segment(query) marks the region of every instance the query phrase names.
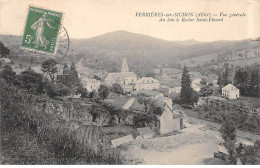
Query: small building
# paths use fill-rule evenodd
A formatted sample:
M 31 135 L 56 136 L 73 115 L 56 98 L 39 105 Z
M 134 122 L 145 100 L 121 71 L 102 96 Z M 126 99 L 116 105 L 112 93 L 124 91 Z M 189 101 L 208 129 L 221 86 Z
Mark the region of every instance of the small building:
M 151 77 L 142 77 L 142 78 L 136 81 L 136 90 L 138 91 L 143 89 L 146 90 L 158 90 L 160 87 L 160 82 L 157 80 Z
M 218 148 L 218 152 L 216 152 L 218 153 L 214 152 L 214 158 L 218 158 L 224 160 L 227 164 L 228 162 L 229 154 L 225 146 L 221 145 L 219 145 Z
M 226 86 L 222 88 L 222 97 L 223 97 L 227 98 L 231 100 L 235 99 L 239 99 L 239 96 L 240 92 L 238 88 L 231 84 L 230 84 L 226 85 Z
M 141 128 L 137 128 L 137 134 L 141 137 L 147 139 L 153 138 L 154 136 L 154 134 L 149 127 L 143 127 Z
M 199 92 L 201 88 L 200 84 L 201 78 L 197 78 L 193 80 L 191 85 L 193 89 L 194 90 L 198 92 Z
M 85 88 L 90 92 L 94 90 L 96 90 L 97 91 L 101 84 L 101 82 L 99 80 L 87 78 L 83 78 L 82 80 L 81 78 L 81 81 Z
M 126 135 L 128 136 L 119 137 L 121 138 L 112 139 L 111 142 L 111 148 L 115 148 L 121 145 L 122 144 L 128 143 L 129 142 L 134 141 L 134 139 L 132 135 Z

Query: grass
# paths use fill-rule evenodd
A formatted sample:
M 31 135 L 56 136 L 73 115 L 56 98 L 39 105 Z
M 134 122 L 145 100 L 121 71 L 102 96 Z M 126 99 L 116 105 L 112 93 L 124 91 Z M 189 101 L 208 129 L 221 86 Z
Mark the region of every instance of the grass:
M 118 152 L 116 151 L 109 152 L 101 151 L 102 150 L 98 141 L 98 130 L 91 127 L 82 127 L 81 131 L 70 131 L 68 124 L 63 120 L 57 118 L 56 114 L 45 113 L 42 108 L 37 108 L 36 106 L 43 105 L 38 102 L 39 98 L 41 100 L 44 98 L 37 96 L 28 94 L 12 86 L 11 87 L 6 83 L 0 79 L 0 85 L 2 88 L 0 91 L 0 100 L 2 108 L 0 112 L 0 117 L 1 141 L 0 143 L 2 159 L 1 157 L 2 164 L 76 164 L 80 163 L 87 164 L 120 164 L 120 157 Z M 88 132 L 88 134 L 84 134 L 84 132 Z

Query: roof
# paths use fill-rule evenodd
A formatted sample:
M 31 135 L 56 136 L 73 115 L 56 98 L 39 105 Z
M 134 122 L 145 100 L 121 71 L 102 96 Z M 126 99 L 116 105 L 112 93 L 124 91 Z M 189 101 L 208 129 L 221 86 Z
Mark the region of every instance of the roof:
M 111 140 L 112 146 L 113 147 L 115 148 L 116 147 L 122 144 L 127 143 L 131 141 L 134 141 L 134 139 L 132 135 L 128 135 L 126 136 L 125 136 Z
M 158 69 L 154 69 L 154 74 L 160 74 L 161 70 L 163 74 L 172 74 L 181 73 L 182 71 L 178 69 L 172 68 L 162 68 Z
M 228 90 L 238 90 L 238 88 L 231 84 L 229 84 L 227 85 L 221 89 Z
M 224 146 L 219 145 L 218 147 L 218 151 L 227 155 L 229 155 L 228 151 L 227 150 Z
M 136 93 L 143 93 L 149 96 L 151 96 L 155 97 L 159 95 L 160 93 L 161 95 L 161 93 L 157 91 L 154 91 L 142 89 L 138 92 Z
M 196 78 L 191 82 L 195 84 L 200 84 L 201 78 Z
M 168 75 L 166 76 L 158 76 L 154 77 L 159 81 L 160 81 L 161 86 L 162 85 L 165 85 L 171 88 L 177 87 L 181 86 L 181 79 L 177 78 L 173 78 L 175 77 Z
M 122 80 L 127 77 L 136 77 L 136 76 L 134 72 L 120 72 L 118 73 L 109 73 L 107 77 L 106 76 L 105 80 L 110 80 L 114 81 L 118 80 Z
M 100 81 L 95 79 L 87 78 L 82 78 L 81 81 L 84 82 L 96 82 L 100 83 Z
M 119 96 L 117 95 L 112 98 L 106 99 L 106 102 L 112 103 L 114 105 L 118 107 L 120 107 L 124 109 L 131 109 L 136 111 L 134 112 L 138 111 L 143 112 L 145 108 L 145 106 L 144 105 L 139 103 L 136 99 L 135 97 L 125 96 Z
M 136 83 L 140 83 L 138 84 L 145 83 L 159 83 L 159 81 L 151 77 L 143 77 L 136 82 Z
M 149 127 L 144 127 L 140 128 L 137 128 L 137 132 L 141 135 L 154 134 Z
M 128 102 L 132 99 L 134 98 L 127 96 L 117 96 L 119 97 L 115 97 L 114 99 L 107 99 L 107 102 L 109 102 L 118 107 L 124 108 L 127 103 Z M 128 108 L 127 108 L 128 110 L 131 106 Z
M 132 105 L 131 109 L 135 111 L 136 113 L 136 111 L 143 112 L 145 110 L 145 106 L 142 104 L 141 104 L 135 99 L 134 103 Z

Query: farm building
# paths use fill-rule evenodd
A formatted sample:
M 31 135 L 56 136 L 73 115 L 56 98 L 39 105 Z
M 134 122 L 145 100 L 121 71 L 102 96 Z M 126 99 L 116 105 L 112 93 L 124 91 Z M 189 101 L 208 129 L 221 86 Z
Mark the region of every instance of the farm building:
M 160 82 L 157 80 L 150 77 L 142 77 L 142 78 L 136 81 L 136 90 L 138 91 L 143 89 L 146 90 L 156 90 L 160 88 Z
M 149 139 L 154 137 L 154 134 L 149 127 L 145 127 L 141 128 L 137 128 L 137 134 L 142 138 Z
M 238 99 L 239 97 L 239 89 L 234 86 L 235 85 L 230 84 L 226 85 L 226 86 L 222 88 L 222 96 L 224 97 L 232 100 L 233 99 Z

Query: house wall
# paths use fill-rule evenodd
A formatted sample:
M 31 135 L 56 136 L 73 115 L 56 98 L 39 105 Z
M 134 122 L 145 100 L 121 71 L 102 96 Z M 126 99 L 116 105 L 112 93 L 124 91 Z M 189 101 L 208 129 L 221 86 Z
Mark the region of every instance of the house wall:
M 230 99 L 235 99 L 239 98 L 239 90 L 238 89 L 236 90 L 230 90 L 222 89 L 222 96 L 227 98 Z
M 91 81 L 89 82 L 88 82 L 84 85 L 87 90 L 90 91 L 96 90 L 97 91 L 101 84 L 100 81 L 94 81 L 96 82 L 92 81 L 94 82 Z
M 160 83 L 137 83 L 136 86 L 137 91 L 144 89 L 147 90 L 159 89 L 160 87 Z
M 229 91 L 228 98 L 231 99 L 235 99 L 239 98 L 239 90 L 235 90 L 233 91 Z
M 171 111 L 169 110 L 165 110 L 161 116 L 159 118 L 160 124 L 160 128 L 159 130 L 160 134 L 165 134 L 170 133 L 177 130 L 180 130 L 180 119 L 178 118 L 173 118 L 173 115 Z

